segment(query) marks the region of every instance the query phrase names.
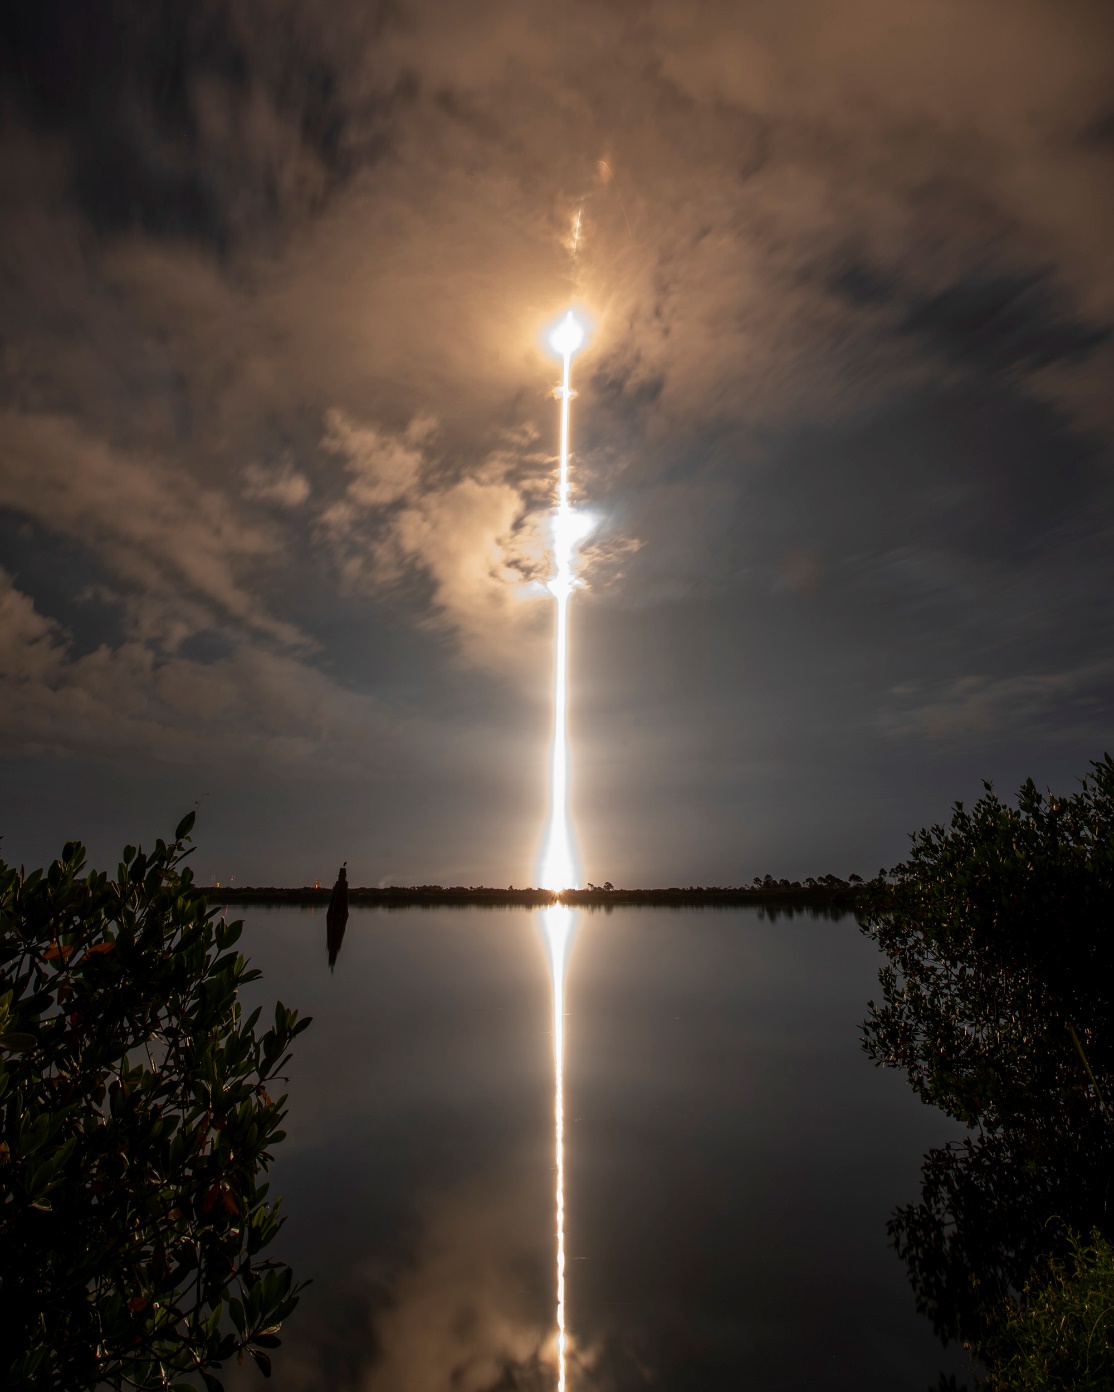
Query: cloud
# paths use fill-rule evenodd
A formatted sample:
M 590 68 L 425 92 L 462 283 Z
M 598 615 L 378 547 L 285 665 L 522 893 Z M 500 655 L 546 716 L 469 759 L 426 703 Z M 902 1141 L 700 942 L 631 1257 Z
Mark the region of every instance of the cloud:
M 245 469 L 243 495 L 250 500 L 266 502 L 283 508 L 294 509 L 304 504 L 310 496 L 311 486 L 307 478 L 288 461 L 277 468 L 268 469 L 256 464 L 251 464 Z
M 56 672 L 64 650 L 63 642 L 58 625 L 37 612 L 30 598 L 16 590 L 7 572 L 0 568 L 0 672 L 8 681 L 37 685 Z
M 305 646 L 305 638 L 293 625 L 272 615 L 241 577 L 242 570 L 275 564 L 281 552 L 278 537 L 258 523 L 249 523 L 220 491 L 204 488 L 160 460 L 131 457 L 85 436 L 71 420 L 10 412 L 0 415 L 0 430 L 5 442 L 4 466 L 0 473 L 0 505 L 33 519 L 46 531 L 92 553 L 116 586 L 135 637 L 173 651 L 188 636 L 210 627 L 230 624 L 293 646 Z
M 437 431 L 437 422 L 433 417 L 416 416 L 401 435 L 393 435 L 374 426 L 358 425 L 346 418 L 343 412 L 333 409 L 326 416 L 326 433 L 322 442 L 323 448 L 342 457 L 351 480 L 346 489 L 346 502 L 351 506 L 365 511 L 397 502 L 418 486 L 424 462 L 422 447 Z
M 1103 662 L 1061 672 L 1023 673 L 997 677 L 970 674 L 950 681 L 924 696 L 917 686 L 908 684 L 893 690 L 894 703 L 879 717 L 879 726 L 890 739 L 916 738 L 942 742 L 959 742 L 975 737 L 998 739 L 1034 733 L 1045 719 L 1055 715 L 1061 733 L 1086 733 L 1098 741 L 1106 737 L 1103 718 L 1114 673 L 1114 664 Z
M 456 470 L 428 453 L 438 427 L 432 418 L 420 414 L 400 433 L 356 423 L 336 409 L 329 412 L 324 448 L 342 458 L 349 480 L 340 497 L 319 514 L 318 533 L 334 551 L 346 589 L 373 594 L 395 590 L 416 575 L 429 588 L 424 623 L 453 632 L 466 659 L 483 663 L 505 662 L 521 651 L 538 624 L 538 601 L 544 594 L 548 541 L 539 505 L 541 490 L 531 468 L 547 462 L 534 451 L 497 450 L 474 466 Z
M 539 1392 L 552 1386 L 556 1371 L 554 1341 L 549 1312 L 551 1283 L 549 1229 L 518 1178 L 503 1173 L 425 1200 L 414 1248 L 395 1270 L 376 1257 L 327 1279 L 327 1300 L 307 1300 L 284 1335 L 280 1363 L 285 1386 L 296 1392 L 312 1392 L 326 1385 L 354 1392 L 423 1392 L 448 1387 L 464 1392 Z M 242 1375 L 230 1369 L 231 1387 L 248 1386 Z M 338 1366 L 337 1346 L 343 1349 L 344 1372 Z
M 286 2 L 257 25 L 252 7 L 205 6 L 170 27 L 128 26 L 125 51 L 81 65 L 75 37 L 59 59 L 44 21 L 18 34 L 20 111 L 37 138 L 69 139 L 86 212 L 115 246 L 140 234 L 183 262 L 194 247 L 236 247 L 228 277 L 253 303 L 223 308 L 252 342 L 235 376 L 261 366 L 314 407 L 329 397 L 359 419 L 379 416 L 392 393 L 409 413 L 435 400 L 441 418 L 497 405 L 541 385 L 529 347 L 541 321 L 573 290 L 598 313 L 593 390 L 652 419 L 784 418 L 796 409 L 839 416 L 942 366 L 929 362 L 940 314 L 920 337 L 900 330 L 907 318 L 964 279 L 1048 274 L 1065 300 L 1058 310 L 1065 341 L 1096 331 L 1114 309 L 1114 279 L 1109 270 L 1108 146 L 1090 136 L 1106 109 L 1110 20 L 1093 7 L 1064 13 L 1036 3 L 905 4 L 897 17 L 878 0 L 738 6 L 648 4 L 635 20 L 620 8 L 568 3 L 557 17 L 490 0 L 462 16 L 421 0 L 400 11 L 333 0 L 322 7 Z M 841 288 L 849 263 L 887 292 L 851 302 Z M 578 208 L 583 210 L 583 245 L 575 267 L 561 249 Z M 98 0 L 85 33 L 113 32 L 114 0 Z M 123 191 L 95 178 L 122 146 Z M 182 82 L 158 82 L 167 53 L 181 54 Z M 141 320 L 159 293 L 156 281 L 128 305 Z M 74 81 L 49 104 L 40 94 L 69 67 Z M 88 270 L 96 277 L 108 247 L 95 249 Z M 599 179 L 601 154 L 615 178 Z
M 840 3 L 646 5 L 635 20 L 621 8 L 569 3 L 557 17 L 490 0 L 461 15 L 421 0 L 400 11 L 333 0 L 321 6 L 285 3 L 257 25 L 253 7 L 202 6 L 161 34 L 156 24 L 125 26 L 126 49 L 83 64 L 75 32 L 59 60 L 45 20 L 19 35 L 21 109 L 34 130 L 71 138 L 85 208 L 105 233 L 233 246 L 247 260 L 279 258 L 255 281 L 264 309 L 256 330 L 278 329 L 274 349 L 300 385 L 350 375 L 413 388 L 415 371 L 459 391 L 488 376 L 503 394 L 524 385 L 512 343 L 527 341 L 575 276 L 578 291 L 600 311 L 598 358 L 625 398 L 658 382 L 662 410 L 687 415 L 744 405 L 765 415 L 808 396 L 814 409 L 836 410 L 918 366 L 915 343 L 875 347 L 886 304 L 846 304 L 830 287 L 848 257 L 877 272 L 899 297 L 938 294 L 988 260 L 1001 269 L 1051 266 L 1076 295 L 1094 295 L 1110 227 L 1097 190 L 1109 167 L 1104 145 L 1082 138 L 1105 108 L 1108 20 L 1093 8 L 1062 13 L 1037 3 L 903 4 L 899 16 L 876 0 Z M 584 196 L 584 250 L 574 270 L 559 247 Z M 107 151 L 123 150 L 124 191 L 96 181 Z M 99 0 L 80 33 L 114 33 L 115 3 Z M 182 82 L 157 82 L 169 51 L 181 55 Z M 73 78 L 52 104 L 41 99 L 60 70 Z M 1041 178 L 1058 182 L 1060 198 L 1036 197 Z M 344 393 L 343 406 L 366 417 L 377 412 Z M 601 154 L 616 179 L 598 180 Z
M 365 52 L 381 23 L 381 5 L 334 6 L 325 24 L 304 4 L 230 5 L 208 0 L 172 12 L 138 15 L 124 0 L 91 0 L 77 12 L 49 5 L 5 19 L 0 46 L 0 71 L 10 107 L 44 136 L 66 136 L 75 151 L 68 173 L 69 197 L 100 232 L 140 229 L 151 236 L 195 239 L 223 251 L 249 236 L 258 236 L 279 217 L 292 217 L 320 206 L 353 166 L 379 157 L 388 143 L 390 110 L 406 93 L 379 89 L 372 83 L 337 82 L 344 53 Z
M 550 1331 L 523 1295 L 522 1269 L 539 1264 L 533 1243 L 532 1212 L 512 1186 L 500 1194 L 486 1190 L 435 1204 L 425 1216 L 423 1239 L 412 1265 L 394 1286 L 391 1304 L 376 1321 L 381 1351 L 363 1385 L 364 1392 L 421 1392 L 434 1387 L 451 1386 L 463 1392 L 486 1392 L 490 1389 L 541 1387 L 546 1374 L 553 1375 Z
M 78 17 L 49 4 L 0 21 L 0 74 L 7 96 L 0 221 L 0 508 L 34 519 L 54 549 L 96 565 L 72 584 L 118 606 L 141 690 L 164 664 L 211 645 L 248 685 L 268 649 L 303 658 L 273 672 L 333 671 L 365 692 L 401 688 L 439 712 L 445 747 L 453 743 L 463 681 L 506 716 L 542 655 L 555 370 L 539 331 L 573 299 L 593 315 L 593 337 L 575 366 L 574 453 L 580 495 L 603 519 L 584 550 L 597 630 L 626 635 L 593 676 L 641 701 L 681 631 L 706 631 L 709 652 L 751 651 L 768 624 L 767 675 L 784 648 L 831 670 L 808 725 L 862 674 L 907 660 L 923 696 L 893 703 L 895 729 L 998 720 L 1037 696 L 989 690 L 1015 673 L 1079 670 L 1109 634 L 1109 541 L 1094 520 L 1110 516 L 1114 294 L 1109 74 L 1114 12 L 1081 0 L 908 0 L 765 0 L 532 7 L 496 0 L 465 7 L 328 0 L 212 1 L 135 20 L 125 0 L 91 0 Z M 28 548 L 28 565 L 7 559 L 41 631 L 20 640 L 29 667 L 103 648 L 122 683 L 126 648 L 74 609 L 66 578 Z M 254 737 L 251 709 L 206 687 L 198 705 Z M 726 710 L 736 698 L 734 668 L 708 665 L 709 701 Z M 677 729 L 693 719 L 693 689 L 662 712 Z M 955 672 L 984 674 L 981 695 L 951 689 Z M 1050 697 L 1039 730 L 1076 717 Z
M 203 662 L 178 656 L 161 659 L 150 645 L 134 640 L 74 655 L 71 637 L 60 624 L 41 615 L 4 570 L 0 570 L 0 717 L 8 756 L 136 755 L 178 765 L 257 764 L 290 768 L 314 759 L 326 767 L 352 770 L 375 762 L 405 728 L 366 697 L 347 691 L 297 658 L 241 643 L 219 661 Z

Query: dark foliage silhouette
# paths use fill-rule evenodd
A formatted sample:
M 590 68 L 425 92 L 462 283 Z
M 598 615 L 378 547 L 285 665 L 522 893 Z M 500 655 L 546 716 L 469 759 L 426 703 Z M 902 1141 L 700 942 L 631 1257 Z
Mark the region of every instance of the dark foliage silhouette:
M 289 1057 L 288 1046 L 309 1022 L 277 1003 L 272 1027 L 256 1033 L 260 1010 L 243 1019 L 236 992 L 258 975 L 234 949 L 242 924 L 219 921 L 184 865 L 193 814 L 149 854 L 126 847 L 115 880 L 85 869 L 84 849 L 71 841 L 48 870 L 28 874 L 0 864 L 0 1384 L 7 1389 L 221 1388 L 216 1372 L 224 1360 L 247 1353 L 267 1374 L 279 1327 L 298 1301 L 289 1267 L 260 1256 L 280 1228 L 279 1204 L 260 1181 L 283 1134 L 284 1098 L 269 1096 Z
M 924 1162 L 921 1200 L 897 1210 L 890 1226 L 895 1245 L 908 1266 L 919 1307 L 930 1316 L 939 1335 L 982 1349 L 1014 1299 L 1072 1248 L 1073 1233 L 1110 1232 L 1114 1132 L 1105 1109 L 1114 1087 L 1114 763 L 1105 755 L 1070 798 L 1040 793 L 1031 780 L 1020 789 L 1016 808 L 1002 803 L 989 787 L 970 811 L 957 803 L 950 824 L 916 834 L 908 861 L 872 887 L 873 904 L 861 921 L 889 960 L 880 975 L 883 1003 L 870 1005 L 863 1045 L 877 1064 L 904 1068 L 916 1093 L 971 1128 L 963 1144 L 930 1151 Z

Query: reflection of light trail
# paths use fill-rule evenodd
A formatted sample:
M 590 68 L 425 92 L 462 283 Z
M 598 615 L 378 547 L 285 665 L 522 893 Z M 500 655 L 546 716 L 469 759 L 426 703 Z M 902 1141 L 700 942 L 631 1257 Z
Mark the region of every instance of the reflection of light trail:
M 549 829 L 541 870 L 541 887 L 557 890 L 575 887 L 576 873 L 568 815 L 567 691 L 568 683 L 568 605 L 574 582 L 573 567 L 577 543 L 586 530 L 584 517 L 575 513 L 569 503 L 569 413 L 571 397 L 571 358 L 583 341 L 583 328 L 570 310 L 551 335 L 550 343 L 563 359 L 563 378 L 558 394 L 561 403 L 558 501 L 553 523 L 553 549 L 555 572 L 548 585 L 557 602 L 555 646 L 554 698 L 554 729 L 551 772 L 551 803 Z
M 552 982 L 553 1027 L 555 1082 L 555 1104 L 554 1109 L 556 1176 L 555 1196 L 557 1257 L 556 1262 L 556 1300 L 558 1392 L 565 1392 L 567 1339 L 565 1309 L 565 1210 L 564 1187 L 564 1050 L 565 988 L 568 947 L 574 920 L 574 911 L 560 903 L 540 911 L 549 955 Z

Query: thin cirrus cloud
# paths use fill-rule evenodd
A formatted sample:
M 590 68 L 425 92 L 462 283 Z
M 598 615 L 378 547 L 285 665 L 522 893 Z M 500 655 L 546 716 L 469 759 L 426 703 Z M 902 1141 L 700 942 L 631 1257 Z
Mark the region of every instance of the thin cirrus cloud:
M 1114 678 L 1114 663 L 1106 661 L 1073 670 L 1021 673 L 995 679 L 977 674 L 965 675 L 945 684 L 943 689 L 921 691 L 914 687 L 901 687 L 892 692 L 892 702 L 879 718 L 880 729 L 890 738 L 911 738 L 939 742 L 971 740 L 1006 734 L 1032 737 L 1049 718 L 1054 717 L 1060 738 L 1080 733 L 1098 743 L 1105 737 L 1106 696 Z

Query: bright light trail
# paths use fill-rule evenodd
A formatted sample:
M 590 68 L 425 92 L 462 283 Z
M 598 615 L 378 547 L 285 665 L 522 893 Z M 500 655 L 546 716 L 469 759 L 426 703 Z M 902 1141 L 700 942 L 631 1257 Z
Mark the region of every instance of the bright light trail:
M 569 502 L 569 427 L 572 356 L 583 343 L 584 330 L 571 310 L 550 335 L 550 344 L 563 360 L 562 384 L 558 391 L 561 406 L 558 499 L 553 522 L 553 551 L 555 572 L 548 586 L 557 603 L 555 642 L 554 691 L 554 725 L 551 771 L 551 802 L 549 828 L 541 870 L 541 887 L 554 890 L 576 887 L 577 874 L 568 814 L 568 607 L 574 584 L 574 562 L 577 543 L 585 531 L 584 519 L 575 514 Z
M 569 422 L 571 397 L 571 359 L 584 341 L 584 329 L 570 310 L 550 335 L 550 344 L 563 361 L 562 382 L 558 392 L 561 407 L 558 494 L 553 520 L 553 549 L 554 573 L 548 586 L 556 601 L 554 672 L 554 724 L 552 750 L 550 818 L 540 874 L 542 887 L 558 891 L 577 886 L 577 872 L 570 827 L 568 801 L 568 624 L 569 602 L 575 583 L 576 546 L 591 524 L 570 506 L 569 451 Z M 555 1169 L 557 1392 L 565 1392 L 568 1341 L 565 1305 L 564 1085 L 565 985 L 568 950 L 575 915 L 566 905 L 555 904 L 541 911 L 541 917 L 551 965 L 555 1091 L 554 1101 Z

